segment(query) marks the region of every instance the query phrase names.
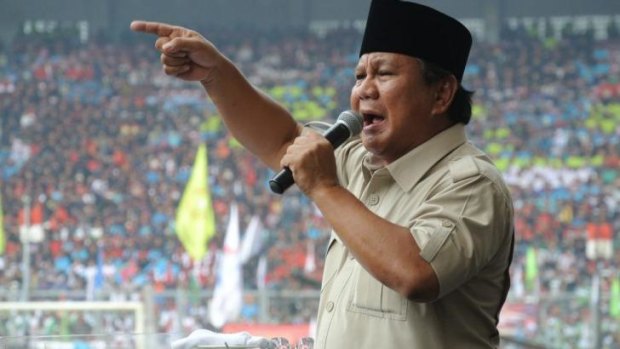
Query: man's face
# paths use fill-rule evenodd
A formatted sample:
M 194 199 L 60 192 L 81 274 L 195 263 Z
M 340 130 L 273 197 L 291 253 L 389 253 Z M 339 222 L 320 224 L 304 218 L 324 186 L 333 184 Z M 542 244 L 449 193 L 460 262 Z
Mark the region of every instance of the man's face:
M 420 61 L 410 56 L 393 53 L 374 52 L 362 55 L 355 70 L 356 81 L 351 94 L 351 108 L 362 115 L 364 119 L 364 127 L 362 133 L 362 140 L 365 147 L 378 158 L 386 163 L 392 162 L 425 141 L 432 136 L 435 110 L 436 88 L 427 85 L 423 80 Z

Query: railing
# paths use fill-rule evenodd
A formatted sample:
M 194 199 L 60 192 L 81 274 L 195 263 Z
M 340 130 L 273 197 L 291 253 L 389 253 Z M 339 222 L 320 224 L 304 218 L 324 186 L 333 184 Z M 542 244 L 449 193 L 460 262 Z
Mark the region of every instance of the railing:
M 594 297 L 585 289 L 581 293 L 549 295 L 517 299 L 510 297 L 500 318 L 500 331 L 502 335 L 502 349 L 581 347 L 586 348 L 617 348 L 620 339 L 618 335 L 620 320 L 609 314 L 609 293 Z M 189 334 L 183 322 L 190 318 L 198 328 L 204 327 L 212 292 L 205 290 L 191 291 L 187 289 L 168 290 L 156 292 L 147 287 L 136 294 L 125 294 L 125 299 L 138 299 L 132 304 L 140 304 L 138 312 L 132 311 L 137 325 L 124 331 L 136 333 L 153 333 L 161 338 L 173 332 L 181 336 Z M 244 302 L 253 306 L 256 313 L 250 318 L 243 318 L 239 320 L 250 327 L 259 324 L 275 324 L 310 323 L 315 317 L 318 308 L 319 290 L 292 291 L 265 290 L 261 291 L 245 291 Z M 8 312 L 17 308 L 11 304 L 21 303 L 23 311 L 37 312 L 51 311 L 77 311 L 71 305 L 86 301 L 86 294 L 80 291 L 34 290 L 29 293 L 33 302 L 46 300 L 45 305 L 41 303 L 17 302 L 20 292 L 0 289 L 0 310 L 4 309 L 0 317 L 0 325 L 12 321 L 13 316 L 7 316 Z M 97 318 L 97 312 L 112 311 L 120 314 L 119 302 L 111 302 L 112 294 L 101 292 L 95 295 L 98 301 L 84 304 L 79 311 L 91 313 L 91 318 Z M 164 309 L 161 304 L 173 307 L 176 315 L 175 324 L 169 328 L 162 328 L 158 322 Z M 25 335 L 42 333 L 19 333 L 7 331 L 6 324 L 0 333 L 17 336 L 12 342 L 23 340 Z M 108 306 L 107 302 L 116 303 L 118 306 Z M 97 339 L 110 340 L 107 335 Z M 148 342 L 147 347 L 152 348 L 154 343 Z M 101 333 L 95 328 L 92 333 Z M 113 335 L 118 339 L 124 335 Z M 43 346 L 31 348 L 53 348 Z M 93 308 L 92 304 L 102 304 Z M 2 349 L 12 348 L 5 345 Z

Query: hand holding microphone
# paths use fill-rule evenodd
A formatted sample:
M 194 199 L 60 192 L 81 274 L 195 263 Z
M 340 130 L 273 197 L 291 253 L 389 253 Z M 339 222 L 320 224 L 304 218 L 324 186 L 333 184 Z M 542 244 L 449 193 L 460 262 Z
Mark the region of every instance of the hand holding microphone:
M 332 145 L 332 149 L 335 149 L 343 143 L 349 138 L 360 133 L 363 127 L 363 122 L 361 117 L 352 111 L 345 111 L 340 114 L 336 123 L 324 132 L 323 137 Z M 292 171 L 287 165 L 282 170 L 269 181 L 270 188 L 274 193 L 281 194 L 295 182 Z M 314 141 L 311 139 L 303 139 L 300 136 L 289 148 L 289 150 L 283 158 L 283 162 L 290 162 L 296 159 L 301 151 L 301 148 L 305 148 L 304 151 L 313 151 L 308 149 Z M 316 162 L 320 162 L 322 159 L 315 159 Z

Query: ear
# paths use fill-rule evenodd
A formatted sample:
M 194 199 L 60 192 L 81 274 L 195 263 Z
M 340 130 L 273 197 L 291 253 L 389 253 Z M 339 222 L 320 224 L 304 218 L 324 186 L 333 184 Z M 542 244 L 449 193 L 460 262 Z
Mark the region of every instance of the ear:
M 436 83 L 435 89 L 435 96 L 434 103 L 432 111 L 432 115 L 442 115 L 446 113 L 451 105 L 459 85 L 459 84 L 454 75 L 448 75 L 440 81 Z

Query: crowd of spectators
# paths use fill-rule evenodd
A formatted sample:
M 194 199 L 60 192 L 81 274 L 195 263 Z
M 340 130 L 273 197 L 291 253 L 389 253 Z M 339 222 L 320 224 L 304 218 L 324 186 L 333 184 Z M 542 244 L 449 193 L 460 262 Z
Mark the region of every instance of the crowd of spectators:
M 284 196 L 272 195 L 266 183 L 273 174 L 229 137 L 214 108 L 199 86 L 165 77 L 151 43 L 136 37 L 120 43 L 99 39 L 82 44 L 69 38 L 22 37 L 0 48 L 0 181 L 6 248 L 0 259 L 0 284 L 9 286 L 0 296 L 5 300 L 16 299 L 22 284 L 22 238 L 30 235 L 31 293 L 50 290 L 75 299 L 95 299 L 102 294 L 109 299 L 140 298 L 140 290 L 149 285 L 156 294 L 180 288 L 213 289 L 215 282 L 215 269 L 232 201 L 239 203 L 242 231 L 254 214 L 262 218 L 264 245 L 260 255 L 267 256 L 267 271 L 262 281 L 255 278 L 258 260 L 256 256 L 244 265 L 245 288 L 296 291 L 318 288 L 329 229 L 314 207 L 294 188 Z M 593 275 L 600 273 L 604 305 L 610 303 L 612 281 L 620 276 L 620 252 L 604 258 L 587 258 L 586 246 L 599 227 L 611 233 L 603 238 L 617 250 L 620 246 L 620 39 L 613 29 L 606 40 L 595 40 L 590 32 L 540 37 L 523 30 L 511 30 L 497 43 L 476 42 L 464 78 L 465 87 L 475 90 L 473 119 L 468 128 L 471 140 L 491 155 L 511 187 L 516 210 L 516 236 L 512 291 L 507 303 L 521 303 L 533 298 L 549 312 L 515 334 L 563 348 L 576 343 L 589 343 L 588 320 L 595 316 L 588 304 Z M 217 31 L 210 37 L 251 80 L 287 107 L 299 121 L 334 119 L 347 104 L 361 34 L 354 30 L 337 30 L 321 37 L 310 33 L 248 33 Z M 175 211 L 189 176 L 196 151 L 200 143 L 208 144 L 209 182 L 218 230 L 203 261 L 191 261 L 174 233 Z M 315 311 L 291 301 L 284 307 L 275 307 L 271 313 L 277 322 L 308 322 Z M 602 306 L 604 341 L 609 349 L 620 347 L 619 319 Z M 158 331 L 171 331 L 176 305 L 174 299 L 160 298 Z M 256 298 L 246 297 L 244 321 L 257 321 Z M 204 326 L 205 305 L 192 305 L 197 326 Z M 305 268 L 309 245 L 314 250 L 316 268 Z M 544 303 L 560 295 L 579 302 Z M 529 265 L 528 251 L 535 251 L 535 266 Z M 126 323 L 110 329 L 127 330 Z

